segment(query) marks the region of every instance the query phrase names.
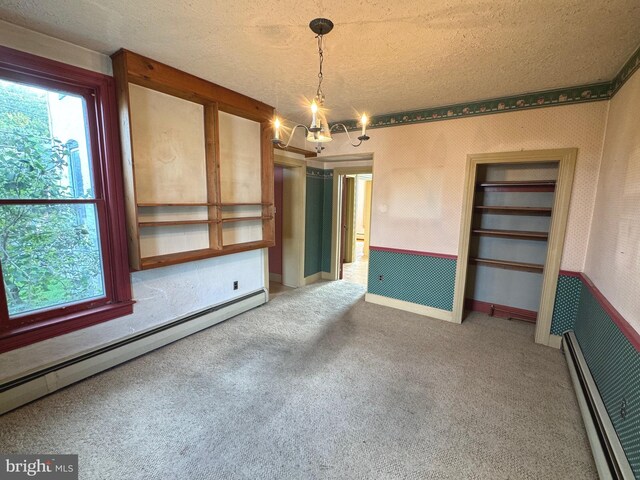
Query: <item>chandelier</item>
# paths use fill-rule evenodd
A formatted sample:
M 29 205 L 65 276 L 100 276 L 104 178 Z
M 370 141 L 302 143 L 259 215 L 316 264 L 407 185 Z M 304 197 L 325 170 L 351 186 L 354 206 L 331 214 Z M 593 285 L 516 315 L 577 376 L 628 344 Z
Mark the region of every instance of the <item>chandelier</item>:
M 366 135 L 367 117 L 364 113 L 361 118 L 361 135 L 357 137 L 358 143 L 354 142 L 350 136 L 347 128 L 343 123 L 339 123 L 329 126 L 324 108 L 325 96 L 322 90 L 323 72 L 323 37 L 331 31 L 334 25 L 331 20 L 323 18 L 316 18 L 310 22 L 309 27 L 315 33 L 318 44 L 319 66 L 318 81 L 318 85 L 316 94 L 310 105 L 311 115 L 311 120 L 309 126 L 298 124 L 294 126 L 289 136 L 289 140 L 285 144 L 281 138 L 281 121 L 276 117 L 274 121 L 274 138 L 271 140 L 274 145 L 284 149 L 288 147 L 292 140 L 295 131 L 299 128 L 305 130 L 307 142 L 315 143 L 315 149 L 318 154 L 324 149 L 323 143 L 332 141 L 331 132 L 335 130 L 344 130 L 352 146 L 357 147 L 361 145 L 363 141 L 369 140 L 370 137 Z

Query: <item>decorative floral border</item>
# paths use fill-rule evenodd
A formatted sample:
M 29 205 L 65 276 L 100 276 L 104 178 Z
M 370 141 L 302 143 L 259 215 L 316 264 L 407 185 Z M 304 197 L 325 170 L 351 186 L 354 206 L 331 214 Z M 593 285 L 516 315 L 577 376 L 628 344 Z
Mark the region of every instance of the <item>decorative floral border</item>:
M 622 68 L 619 72 L 614 78 L 611 83 L 611 89 L 612 91 L 611 96 L 613 97 L 622 86 L 640 66 L 640 46 L 629 59 Z
M 458 118 L 553 106 L 607 100 L 611 99 L 624 83 L 640 66 L 640 48 L 638 48 L 612 81 L 608 82 L 561 89 L 537 92 L 482 101 L 457 104 L 433 108 L 374 116 L 370 119 L 369 128 L 378 128 L 399 125 L 430 122 Z M 356 120 L 346 120 L 338 123 L 344 123 L 347 128 L 352 131 L 360 128 Z
M 307 165 L 306 169 L 306 173 L 307 177 L 311 177 L 320 178 L 324 179 L 333 177 L 333 170 L 325 170 L 318 168 L 312 167 L 308 167 Z

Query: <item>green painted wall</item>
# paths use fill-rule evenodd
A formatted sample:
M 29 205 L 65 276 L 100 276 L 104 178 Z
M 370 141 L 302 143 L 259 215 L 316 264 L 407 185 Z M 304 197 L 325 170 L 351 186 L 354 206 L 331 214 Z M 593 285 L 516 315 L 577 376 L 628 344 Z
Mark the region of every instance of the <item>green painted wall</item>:
M 304 271 L 305 277 L 321 272 L 330 272 L 331 266 L 332 205 L 333 195 L 333 171 L 307 167 L 305 241 L 305 266 Z

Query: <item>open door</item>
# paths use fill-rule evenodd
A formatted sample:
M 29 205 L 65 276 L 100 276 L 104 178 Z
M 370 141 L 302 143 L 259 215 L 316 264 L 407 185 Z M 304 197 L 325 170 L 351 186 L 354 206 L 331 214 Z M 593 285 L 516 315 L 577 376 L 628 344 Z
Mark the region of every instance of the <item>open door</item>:
M 342 204 L 341 237 L 340 274 L 339 278 L 343 280 L 344 274 L 344 263 L 350 263 L 354 261 L 355 243 L 355 177 L 343 176 L 342 187 Z

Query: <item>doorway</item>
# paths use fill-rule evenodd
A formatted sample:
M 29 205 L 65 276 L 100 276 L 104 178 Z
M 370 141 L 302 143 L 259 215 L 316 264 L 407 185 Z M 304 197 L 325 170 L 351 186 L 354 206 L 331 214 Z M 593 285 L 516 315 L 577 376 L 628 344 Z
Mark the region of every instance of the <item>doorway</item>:
M 297 287 L 304 285 L 305 203 L 306 205 L 306 164 L 303 160 L 282 155 L 276 153 L 274 157 L 274 199 L 275 221 L 275 246 L 269 248 L 268 255 L 269 291 L 271 297 Z
M 362 285 L 366 287 L 368 282 L 368 262 L 370 238 L 371 203 L 373 183 L 372 168 L 368 167 L 346 167 L 334 169 L 334 194 L 333 227 L 334 237 L 332 243 L 332 278 Z

